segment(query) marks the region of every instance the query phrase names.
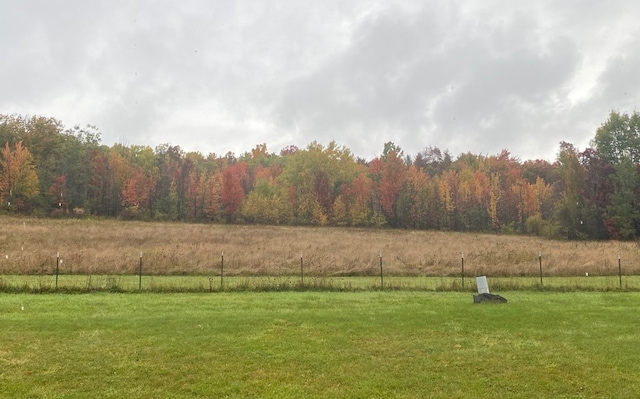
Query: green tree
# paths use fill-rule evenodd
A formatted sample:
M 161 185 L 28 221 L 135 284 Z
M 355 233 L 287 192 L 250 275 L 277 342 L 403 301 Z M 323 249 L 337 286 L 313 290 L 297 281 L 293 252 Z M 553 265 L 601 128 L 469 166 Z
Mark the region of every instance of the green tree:
M 607 215 L 613 225 L 614 231 L 610 232 L 614 238 L 628 240 L 636 238 L 638 234 L 638 227 L 640 220 L 640 213 L 638 209 L 638 198 L 637 194 L 639 186 L 639 179 L 638 174 L 634 165 L 629 157 L 621 157 L 615 167 L 615 173 L 613 180 L 615 190 L 611 197 L 611 202 L 607 209 Z
M 626 158 L 630 158 L 631 162 L 635 164 L 640 163 L 640 115 L 637 111 L 630 115 L 612 111 L 607 121 L 597 129 L 594 141 L 595 149 L 606 159 L 611 163 L 615 164 Z
M 60 176 L 66 176 L 66 202 L 69 208 L 82 208 L 90 204 L 90 184 L 93 173 L 91 166 L 90 157 L 92 152 L 99 148 L 100 134 L 98 129 L 90 125 L 83 128 L 76 126 L 74 128 L 66 130 L 61 134 L 61 141 L 60 156 L 58 160 L 56 173 Z
M 558 171 L 561 177 L 562 188 L 560 200 L 558 201 L 556 210 L 558 222 L 560 223 L 562 233 L 569 239 L 583 238 L 582 229 L 583 221 L 581 217 L 583 203 L 582 196 L 584 181 L 584 171 L 578 157 L 578 151 L 572 144 L 565 142 L 561 142 L 558 157 L 559 166 Z
M 54 118 L 35 116 L 25 120 L 24 126 L 23 143 L 31 151 L 38 175 L 40 192 L 46 193 L 50 185 L 59 176 L 64 176 L 65 172 L 61 168 L 61 163 L 65 138 L 62 133 L 64 129 L 62 122 Z
M 605 239 L 610 238 L 612 232 L 607 229 L 607 221 L 610 221 L 607 216 L 607 209 L 613 196 L 614 190 L 613 177 L 614 179 L 616 171 L 614 165 L 606 159 L 597 151 L 592 148 L 588 148 L 580 154 L 581 162 L 585 171 L 585 180 L 583 190 L 583 198 L 585 202 L 584 217 L 585 228 L 590 238 Z
M 188 175 L 183 173 L 183 166 L 185 155 L 180 146 L 171 146 L 168 144 L 163 144 L 156 147 L 155 152 L 155 157 L 158 176 L 151 200 L 150 205 L 151 218 L 156 218 L 172 220 L 178 220 L 186 216 L 186 209 L 185 204 L 186 198 L 186 182 Z
M 0 144 L 8 143 L 11 148 L 19 141 L 24 140 L 26 128 L 26 120 L 23 116 L 13 115 L 0 114 Z
M 437 147 L 428 147 L 417 154 L 413 161 L 413 165 L 422 170 L 430 176 L 433 177 L 442 174 L 443 172 L 451 167 L 452 161 L 450 153 L 446 150 L 443 152 Z

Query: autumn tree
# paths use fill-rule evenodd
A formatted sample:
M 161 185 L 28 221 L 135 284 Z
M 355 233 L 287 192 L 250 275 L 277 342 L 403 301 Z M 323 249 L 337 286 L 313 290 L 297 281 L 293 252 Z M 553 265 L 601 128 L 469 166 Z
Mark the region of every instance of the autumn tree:
M 497 172 L 492 172 L 489 181 L 489 207 L 488 211 L 491 219 L 491 226 L 494 231 L 499 231 L 501 226 L 501 222 L 500 215 L 498 211 L 499 205 L 502 195 L 500 174 Z
M 111 149 L 108 155 L 108 159 L 111 183 L 110 185 L 112 190 L 110 194 L 114 200 L 112 203 L 112 209 L 109 210 L 113 216 L 118 215 L 122 207 L 122 194 L 126 184 L 133 174 L 133 167 L 121 154 L 117 149 Z
M 221 197 L 221 204 L 225 214 L 227 221 L 234 221 L 237 215 L 237 212 L 241 209 L 245 194 L 242 184 L 246 174 L 246 165 L 243 167 L 235 167 L 236 164 L 225 169 L 222 176 Z
M 406 166 L 403 159 L 403 153 L 401 149 L 391 142 L 386 142 L 384 148 L 381 158 L 382 162 L 382 171 L 378 189 L 378 193 L 382 210 L 388 221 L 394 226 L 398 226 L 398 210 L 396 204 L 399 193 L 403 186 L 406 172 Z
M 511 156 L 510 152 L 506 150 L 502 150 L 498 155 L 487 157 L 488 176 L 489 174 L 491 184 L 490 197 L 492 204 L 490 205 L 492 214 L 492 223 L 494 229 L 503 228 L 510 230 L 515 230 L 524 223 L 521 216 L 522 202 L 522 198 L 519 181 L 522 179 L 520 163 L 518 159 Z
M 364 171 L 361 171 L 356 178 L 352 181 L 348 192 L 351 200 L 347 209 L 349 219 L 351 224 L 355 226 L 364 226 L 372 224 L 372 209 L 370 203 L 372 195 L 373 183 L 371 179 L 367 176 Z
M 291 209 L 288 203 L 286 191 L 281 188 L 276 187 L 273 182 L 266 179 L 263 179 L 257 182 L 254 188 L 245 199 L 242 206 L 241 213 L 244 220 L 250 223 L 269 224 L 281 224 L 288 223 L 291 218 Z
M 244 200 L 241 211 L 242 218 L 249 223 L 272 224 L 284 224 L 290 222 L 292 209 L 289 205 L 288 198 L 288 191 L 284 186 L 278 185 L 277 180 L 283 169 L 282 157 L 268 153 L 266 144 L 260 144 L 253 149 L 247 162 L 249 166 L 249 174 L 251 181 L 250 189 Z
M 484 171 L 480 170 L 476 170 L 474 173 L 474 186 L 473 190 L 474 202 L 476 209 L 474 213 L 476 217 L 472 219 L 475 220 L 475 226 L 478 230 L 485 230 L 487 227 L 489 218 L 488 213 L 490 198 L 490 179 Z M 474 222 L 470 222 L 472 226 L 474 226 Z
M 305 224 L 327 224 L 335 198 L 340 194 L 340 188 L 343 183 L 350 183 L 357 174 L 357 167 L 350 151 L 345 147 L 339 146 L 333 141 L 326 147 L 314 141 L 305 148 L 287 156 L 284 167 L 277 180 L 280 185 L 288 191 L 288 197 L 292 208 L 294 223 Z
M 449 230 L 454 228 L 455 197 L 454 193 L 457 177 L 455 171 L 450 170 L 445 172 L 440 176 L 436 176 L 438 200 L 440 206 L 438 207 L 439 211 L 437 222 L 438 229 L 442 229 Z
M 128 210 L 127 217 L 136 217 L 148 215 L 149 209 L 149 203 L 155 183 L 154 177 L 146 173 L 142 167 L 137 167 L 126 181 L 123 187 L 121 197 L 122 205 Z
M 29 149 L 38 178 L 40 195 L 32 197 L 33 205 L 40 208 L 45 212 L 55 207 L 49 197 L 48 189 L 58 177 L 65 176 L 67 180 L 65 202 L 71 207 L 82 207 L 90 197 L 90 185 L 93 173 L 89 159 L 90 153 L 99 146 L 100 134 L 95 126 L 88 125 L 84 127 L 76 126 L 66 130 L 61 122 L 53 118 L 37 116 L 27 117 L 12 115 L 0 115 L 0 143 L 8 142 L 10 147 L 14 147 L 18 141 L 22 141 L 22 145 Z
M 456 188 L 456 192 L 452 194 L 455 205 L 454 226 L 456 230 L 483 230 L 487 228 L 488 180 L 486 174 L 488 169 L 487 162 L 487 158 L 484 156 L 467 153 L 460 155 L 452 165 L 452 169 L 457 172 L 457 182 L 453 182 L 452 187 Z
M 204 216 L 210 220 L 217 220 L 221 215 L 221 211 L 222 207 L 221 202 L 222 180 L 223 173 L 218 171 L 211 174 L 206 177 L 204 184 L 202 188 Z
M 427 227 L 428 223 L 427 218 L 428 201 L 427 188 L 429 184 L 429 178 L 423 170 L 411 165 L 406 172 L 406 178 L 399 194 L 397 202 L 398 204 L 397 209 L 399 220 L 402 226 L 406 227 L 422 229 Z
M 16 143 L 13 152 L 6 142 L 4 148 L 0 154 L 0 199 L 10 207 L 21 211 L 28 209 L 30 199 L 37 195 L 39 191 L 38 184 L 38 180 L 32 156 L 28 149 L 20 141 Z

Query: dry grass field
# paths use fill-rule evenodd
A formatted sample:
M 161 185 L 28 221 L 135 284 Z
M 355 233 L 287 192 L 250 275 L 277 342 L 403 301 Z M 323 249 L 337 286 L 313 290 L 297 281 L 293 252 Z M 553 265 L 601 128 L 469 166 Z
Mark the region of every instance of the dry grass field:
M 273 276 L 294 275 L 299 272 L 301 255 L 304 263 L 305 273 L 311 276 L 345 276 L 374 275 L 379 272 L 380 252 L 383 258 L 385 274 L 399 276 L 452 276 L 459 275 L 463 253 L 466 272 L 470 275 L 514 276 L 536 276 L 539 272 L 539 253 L 541 253 L 545 276 L 614 275 L 618 274 L 618 254 L 625 276 L 639 273 L 640 247 L 637 242 L 582 242 L 554 241 L 533 237 L 423 231 L 296 227 L 128 222 L 84 219 L 50 220 L 0 216 L 0 274 L 52 274 L 56 266 L 56 256 L 60 253 L 60 274 L 134 274 L 138 271 L 140 253 L 143 258 L 145 274 L 158 275 L 185 275 L 210 274 L 219 267 L 224 252 L 225 274 L 241 276 Z

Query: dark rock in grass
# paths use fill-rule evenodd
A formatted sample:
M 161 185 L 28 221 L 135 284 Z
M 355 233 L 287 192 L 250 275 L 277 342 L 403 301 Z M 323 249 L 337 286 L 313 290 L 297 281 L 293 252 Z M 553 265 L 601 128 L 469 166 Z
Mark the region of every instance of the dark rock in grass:
M 477 295 L 473 295 L 473 300 L 474 304 L 487 302 L 494 303 L 506 303 L 507 299 L 499 295 L 487 293 L 482 293 Z

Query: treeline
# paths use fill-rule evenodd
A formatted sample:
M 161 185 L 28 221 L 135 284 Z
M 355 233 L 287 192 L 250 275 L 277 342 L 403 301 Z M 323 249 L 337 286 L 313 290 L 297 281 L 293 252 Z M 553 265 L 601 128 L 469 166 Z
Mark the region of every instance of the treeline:
M 495 155 L 462 154 L 454 158 L 446 151 L 430 146 L 412 156 L 391 142 L 384 144 L 381 155 L 371 160 L 357 158 L 345 147 L 332 142 L 325 146 L 314 141 L 305 148 L 287 147 L 274 154 L 263 143 L 239 156 L 229 152 L 223 156 L 184 151 L 178 146 L 102 145 L 99 131 L 93 126 L 66 128 L 54 118 L 0 115 L 0 196 L 2 212 L 52 216 L 93 215 L 126 219 L 303 225 L 363 226 L 534 234 L 557 238 L 580 239 L 635 239 L 640 233 L 640 115 L 612 112 L 609 118 L 596 132 L 590 148 L 580 151 L 569 143 L 561 142 L 556 162 L 540 160 L 521 161 L 505 150 Z

